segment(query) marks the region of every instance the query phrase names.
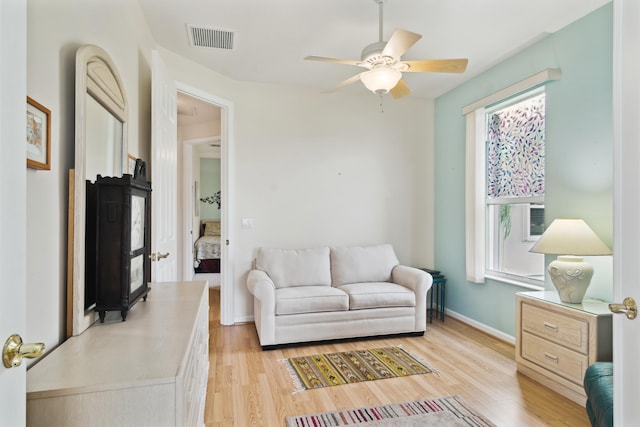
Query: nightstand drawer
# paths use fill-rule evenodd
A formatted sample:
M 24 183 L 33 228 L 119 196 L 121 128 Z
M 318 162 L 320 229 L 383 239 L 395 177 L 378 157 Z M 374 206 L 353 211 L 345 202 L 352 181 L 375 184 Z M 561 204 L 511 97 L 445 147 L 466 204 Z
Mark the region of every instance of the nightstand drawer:
M 588 356 L 573 351 L 545 340 L 534 335 L 524 332 L 522 335 L 522 343 L 521 350 L 523 358 L 556 374 L 563 377 L 576 384 L 581 385 L 583 380 L 584 373 L 588 365 Z
M 551 341 L 584 354 L 588 354 L 588 348 L 589 326 L 587 321 L 540 308 L 523 302 L 522 307 L 522 330 Z

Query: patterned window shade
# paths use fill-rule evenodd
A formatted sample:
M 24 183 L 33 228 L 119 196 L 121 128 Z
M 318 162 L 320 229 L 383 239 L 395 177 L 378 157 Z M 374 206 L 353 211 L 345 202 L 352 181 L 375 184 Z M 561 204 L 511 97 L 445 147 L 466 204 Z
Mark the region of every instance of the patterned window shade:
M 539 196 L 544 196 L 545 186 L 544 180 L 545 160 L 545 93 L 536 96 L 517 103 L 489 114 L 487 126 L 487 195 L 488 199 L 507 198 L 525 198 Z

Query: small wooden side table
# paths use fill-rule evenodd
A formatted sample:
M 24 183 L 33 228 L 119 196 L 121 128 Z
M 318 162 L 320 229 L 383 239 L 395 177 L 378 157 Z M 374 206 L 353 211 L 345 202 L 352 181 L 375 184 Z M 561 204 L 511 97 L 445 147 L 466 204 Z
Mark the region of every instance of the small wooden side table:
M 433 282 L 429 294 L 430 294 L 429 309 L 429 323 L 432 323 L 434 308 L 434 296 L 435 294 L 436 307 L 441 321 L 444 321 L 445 315 L 446 277 L 439 271 L 426 268 L 419 268 L 432 276 Z

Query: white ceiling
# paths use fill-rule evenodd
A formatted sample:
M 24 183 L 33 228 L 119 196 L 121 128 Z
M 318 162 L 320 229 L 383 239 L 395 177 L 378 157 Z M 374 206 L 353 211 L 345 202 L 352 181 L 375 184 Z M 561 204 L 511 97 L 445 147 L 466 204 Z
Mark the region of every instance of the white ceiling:
M 214 105 L 183 93 L 178 92 L 177 97 L 177 118 L 179 127 L 188 126 L 197 126 L 203 123 L 209 123 L 213 121 L 220 122 L 221 116 L 221 109 Z M 202 138 L 203 140 L 197 143 L 192 143 L 194 149 L 199 157 L 214 158 L 220 158 L 220 134 L 206 138 Z
M 220 121 L 221 116 L 221 112 L 220 108 L 210 103 L 179 92 L 177 96 L 177 114 L 178 124 L 181 126 L 185 126 L 197 124 L 210 121 Z
M 329 88 L 361 71 L 354 66 L 302 60 L 305 56 L 314 55 L 359 60 L 362 48 L 378 40 L 378 6 L 375 0 L 138 0 L 157 43 L 167 49 L 208 67 L 235 80 L 307 86 L 321 90 Z M 401 28 L 424 35 L 404 56 L 402 60 L 468 58 L 469 64 L 464 74 L 406 73 L 403 78 L 413 91 L 411 96 L 429 98 L 437 97 L 546 35 L 552 33 L 610 1 L 605 0 L 386 0 L 384 7 L 384 40 L 388 39 L 394 29 Z M 224 50 L 189 46 L 188 24 L 234 31 L 234 50 Z M 366 91 L 360 82 L 342 90 Z

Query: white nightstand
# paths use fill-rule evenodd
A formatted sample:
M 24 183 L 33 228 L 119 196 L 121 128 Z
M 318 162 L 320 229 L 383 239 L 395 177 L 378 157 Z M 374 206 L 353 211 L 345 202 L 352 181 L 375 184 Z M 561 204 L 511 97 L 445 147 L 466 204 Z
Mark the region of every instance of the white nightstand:
M 612 326 L 611 315 L 606 302 L 587 298 L 580 304 L 572 304 L 561 302 L 556 292 L 544 291 L 540 292 L 524 292 L 516 294 L 516 320 L 516 362 L 518 371 L 583 406 L 586 398 L 583 387 L 583 379 L 586 368 L 596 361 L 610 361 L 612 356 Z

